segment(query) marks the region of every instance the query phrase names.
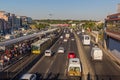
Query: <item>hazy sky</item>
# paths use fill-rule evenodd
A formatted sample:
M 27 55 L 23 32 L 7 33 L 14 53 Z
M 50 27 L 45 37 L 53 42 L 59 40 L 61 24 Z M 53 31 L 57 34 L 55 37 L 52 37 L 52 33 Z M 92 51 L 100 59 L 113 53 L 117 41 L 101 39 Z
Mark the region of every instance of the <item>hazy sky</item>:
M 119 2 L 120 4 L 120 0 L 0 0 L 0 10 L 16 14 L 17 15 L 24 16 L 28 16 L 33 18 L 34 19 L 74 19 L 81 20 L 85 19 L 90 20 L 88 19 L 97 20 L 104 20 L 108 14 L 118 13 L 117 12 L 117 6 Z

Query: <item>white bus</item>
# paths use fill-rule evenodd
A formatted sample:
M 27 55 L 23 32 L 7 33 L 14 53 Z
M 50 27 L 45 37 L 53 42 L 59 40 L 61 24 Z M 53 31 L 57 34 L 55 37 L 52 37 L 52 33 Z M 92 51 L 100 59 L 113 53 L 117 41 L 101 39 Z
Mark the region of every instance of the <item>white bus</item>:
M 83 45 L 90 45 L 90 36 L 88 35 L 83 35 L 82 38 Z
M 68 78 L 72 77 L 77 78 L 81 78 L 82 74 L 81 65 L 79 59 L 80 58 L 73 58 L 69 59 L 69 61 L 67 73 Z

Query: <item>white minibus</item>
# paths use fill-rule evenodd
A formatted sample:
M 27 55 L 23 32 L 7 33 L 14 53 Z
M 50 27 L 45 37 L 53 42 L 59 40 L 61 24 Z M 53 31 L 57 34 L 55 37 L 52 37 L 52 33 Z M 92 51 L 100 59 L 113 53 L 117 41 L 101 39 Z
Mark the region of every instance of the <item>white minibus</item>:
M 90 45 L 90 36 L 88 35 L 83 35 L 82 38 L 83 45 Z

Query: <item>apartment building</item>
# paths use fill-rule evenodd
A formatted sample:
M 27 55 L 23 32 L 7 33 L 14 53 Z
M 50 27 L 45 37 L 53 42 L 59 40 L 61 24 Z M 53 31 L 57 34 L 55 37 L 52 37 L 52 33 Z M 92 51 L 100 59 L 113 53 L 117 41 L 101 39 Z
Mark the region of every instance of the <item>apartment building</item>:
M 106 19 L 105 18 L 105 22 L 106 32 L 105 30 L 106 38 L 105 36 L 106 40 L 107 47 L 116 57 L 120 58 L 120 35 L 119 37 L 120 33 L 120 13 L 116 13 L 114 14 L 108 15 Z

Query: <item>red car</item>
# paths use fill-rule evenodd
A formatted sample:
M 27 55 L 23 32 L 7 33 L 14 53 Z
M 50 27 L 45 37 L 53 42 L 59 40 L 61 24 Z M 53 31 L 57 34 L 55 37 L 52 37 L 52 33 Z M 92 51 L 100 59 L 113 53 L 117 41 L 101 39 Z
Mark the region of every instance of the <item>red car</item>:
M 69 52 L 68 55 L 68 59 L 72 58 L 76 58 L 76 56 L 74 52 Z

